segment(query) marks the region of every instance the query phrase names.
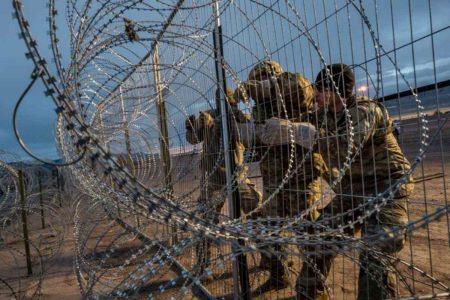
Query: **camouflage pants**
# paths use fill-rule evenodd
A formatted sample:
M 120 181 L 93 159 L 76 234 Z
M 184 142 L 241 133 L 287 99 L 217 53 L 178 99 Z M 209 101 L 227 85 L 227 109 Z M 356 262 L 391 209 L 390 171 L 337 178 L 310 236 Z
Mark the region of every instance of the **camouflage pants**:
M 227 192 L 226 187 L 222 185 L 217 185 L 211 184 L 202 188 L 201 194 L 197 201 L 201 205 L 206 204 L 211 201 L 218 203 L 215 207 L 209 207 L 205 209 L 203 214 L 203 218 L 207 218 L 213 220 L 215 224 L 219 223 L 219 218 L 221 214 L 222 209 L 226 201 Z M 245 214 L 257 208 L 262 202 L 262 197 L 261 193 L 257 190 L 255 185 L 249 179 L 245 179 L 239 183 L 238 189 L 240 197 L 240 202 L 241 214 Z
M 241 213 L 247 213 L 258 207 L 262 201 L 262 195 L 256 188 L 254 184 L 250 182 L 251 181 L 247 179 L 239 184 L 238 189 L 241 201 Z M 222 209 L 225 203 L 226 195 L 226 190 L 224 186 L 220 189 L 205 189 L 207 192 L 202 193 L 198 200 L 199 204 L 205 203 L 212 200 L 217 201 L 221 200 L 215 207 L 204 212 L 204 218 L 210 219 L 216 224 L 218 224 Z M 197 245 L 196 250 L 197 261 L 199 269 L 199 273 L 203 273 L 205 268 L 209 263 L 211 259 L 211 247 L 213 243 L 212 239 L 205 238 Z
M 283 187 L 279 193 L 268 203 L 264 210 L 264 214 L 271 217 L 292 218 L 298 216 L 309 208 L 321 198 L 320 182 L 319 180 L 315 180 L 304 187 L 299 184 L 294 187 L 291 185 Z M 277 186 L 273 187 L 264 187 L 264 199 L 267 199 L 276 190 Z M 316 208 L 310 211 L 307 217 L 310 220 L 314 220 L 318 218 L 319 214 L 318 209 Z
M 307 184 L 306 188 L 299 185 L 293 187 L 290 185 L 285 187 L 268 203 L 263 212 L 263 214 L 267 217 L 293 218 L 299 215 L 321 199 L 320 180 L 316 180 Z M 285 276 L 286 261 L 287 259 L 284 253 L 286 249 L 283 245 L 273 245 L 262 248 L 264 250 L 268 252 L 262 252 L 260 266 L 270 271 L 271 276 Z M 306 217 L 309 220 L 316 220 L 319 216 L 318 208 L 313 208 Z M 276 187 L 271 188 L 264 186 L 264 199 L 267 199 L 276 189 Z M 269 224 L 276 227 L 281 224 Z
M 370 248 L 361 250 L 359 259 L 360 264 L 358 300 L 395 298 L 397 277 L 393 271 L 393 262 L 381 254 L 394 255 L 402 249 L 405 241 L 405 233 L 404 228 L 408 221 L 406 206 L 406 196 L 398 196 L 389 200 L 387 204 L 374 213 L 361 224 L 355 225 L 354 229 L 346 228 L 343 233 L 351 237 L 360 229 L 362 239 L 367 242 L 363 237 L 378 234 L 378 238 L 370 240 Z M 317 269 L 304 263 L 296 285 L 297 299 L 328 299 L 324 281 L 329 274 L 333 260 L 338 254 L 329 247 L 319 245 L 312 248 L 305 248 L 310 253 L 316 253 L 308 257 L 309 261 L 313 263 Z M 364 211 L 356 210 L 351 214 L 341 217 L 336 216 L 357 207 L 362 201 L 356 197 L 344 196 L 336 196 L 323 211 L 318 221 L 331 220 L 327 223 L 323 223 L 326 227 L 335 229 L 364 215 Z M 399 228 L 395 235 L 391 233 L 392 228 Z

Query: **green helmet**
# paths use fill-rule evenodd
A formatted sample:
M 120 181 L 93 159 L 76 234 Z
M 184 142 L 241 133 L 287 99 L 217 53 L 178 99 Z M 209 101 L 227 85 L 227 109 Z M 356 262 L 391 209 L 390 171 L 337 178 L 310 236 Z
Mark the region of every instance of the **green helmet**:
M 281 65 L 275 61 L 271 60 L 265 60 L 259 63 L 258 63 L 253 67 L 248 76 L 248 81 L 255 80 L 259 80 L 263 77 L 269 77 L 275 75 L 279 75 L 284 72 L 283 71 Z

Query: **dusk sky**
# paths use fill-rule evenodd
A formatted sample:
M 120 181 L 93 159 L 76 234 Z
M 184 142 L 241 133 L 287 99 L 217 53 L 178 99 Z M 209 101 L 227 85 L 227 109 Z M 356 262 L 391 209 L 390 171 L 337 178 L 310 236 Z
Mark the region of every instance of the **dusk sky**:
M 448 0 L 432 0 L 431 17 L 434 28 L 430 28 L 430 13 L 427 0 L 413 0 L 411 8 L 413 24 L 411 28 L 407 0 L 392 1 L 395 13 L 395 43 L 397 47 L 411 42 L 411 29 L 415 40 L 430 35 L 431 30 L 440 32 L 434 35 L 434 64 L 430 37 L 422 39 L 414 45 L 417 86 L 434 83 L 435 79 L 439 81 L 450 79 L 450 4 Z M 18 38 L 19 28 L 16 20 L 12 18 L 12 1 L 1 0 L 0 5 L 1 45 L 0 52 L 0 90 L 2 91 L 0 99 L 0 149 L 15 153 L 23 159 L 31 159 L 20 149 L 12 129 L 12 112 L 16 101 L 27 85 L 34 66 L 25 56 L 26 49 L 23 41 Z M 35 154 L 47 158 L 57 158 L 57 153 L 54 137 L 55 107 L 51 99 L 44 96 L 42 83 L 38 81 L 27 96 L 18 114 L 19 126 L 23 138 Z M 46 58 L 53 70 L 51 51 L 49 45 L 46 1 L 34 0 L 24 0 L 25 12 L 31 24 L 32 32 L 38 43 L 41 52 Z M 390 1 L 380 0 L 378 9 L 379 15 L 379 39 L 385 50 L 392 50 L 394 41 L 392 30 L 390 12 Z M 405 76 L 414 84 L 411 47 L 406 46 L 397 52 L 398 65 Z M 387 60 L 383 60 L 383 88 L 386 94 L 396 92 L 396 71 Z M 59 17 L 59 34 L 64 63 L 68 64 L 68 33 L 64 15 Z M 239 25 L 235 23 L 225 14 L 223 20 L 224 32 L 227 33 L 227 21 L 230 25 L 229 33 L 237 31 Z M 291 71 L 302 71 L 309 78 L 313 77 L 320 64 L 312 68 L 308 66 Z M 337 51 L 330 55 L 329 47 L 323 47 L 326 62 L 335 62 L 338 58 Z M 290 64 L 290 56 L 274 51 L 273 56 L 284 65 Z M 337 39 L 330 42 L 324 34 L 318 40 L 320 45 L 327 45 L 336 50 Z M 272 26 L 260 31 L 265 41 L 279 29 Z M 245 66 L 246 54 L 241 52 L 239 61 L 231 60 L 230 65 L 236 64 L 236 68 Z M 335 1 L 329 1 L 330 5 L 327 9 L 331 13 L 335 8 Z M 265 45 L 271 50 L 277 49 L 277 40 L 271 45 Z M 350 61 L 350 51 L 343 55 L 343 61 Z M 362 59 L 356 55 L 353 59 L 355 63 L 361 63 Z M 373 17 L 371 7 L 367 6 L 369 18 Z M 64 4 L 59 8 L 63 13 L 66 1 L 56 1 Z M 367 73 L 374 74 L 374 69 L 370 65 Z M 313 25 L 313 19 L 310 15 L 306 20 Z M 264 51 L 255 55 L 264 59 Z M 349 16 L 344 13 L 338 17 L 344 19 Z M 305 39 L 297 45 L 302 49 Z M 316 65 L 319 61 L 317 57 L 312 59 Z M 358 84 L 364 84 L 365 79 L 361 79 Z M 352 12 L 351 16 L 354 20 L 357 16 Z M 343 42 L 348 37 L 343 33 Z M 234 53 L 230 44 L 229 53 Z M 253 49 L 259 46 L 253 44 Z M 251 57 L 246 62 L 252 62 Z M 357 73 L 358 78 L 363 73 Z M 371 58 L 370 53 L 365 57 Z
M 23 40 L 19 40 L 18 34 L 20 31 L 16 20 L 12 18 L 12 1 L 0 1 L 0 17 L 2 46 L 0 52 L 0 87 L 1 91 L 0 112 L 0 133 L 1 149 L 14 153 L 25 159 L 31 159 L 21 149 L 15 138 L 12 126 L 12 112 L 16 102 L 26 87 L 34 67 L 33 63 L 25 58 L 26 47 Z M 24 139 L 32 150 L 38 155 L 46 157 L 56 157 L 56 146 L 54 142 L 53 125 L 57 117 L 53 110 L 55 106 L 50 98 L 46 98 L 43 93 L 43 84 L 38 80 L 26 98 L 18 113 L 19 125 Z M 48 24 L 46 20 L 47 14 L 46 1 L 25 1 L 25 8 L 32 26 L 35 30 L 33 32 L 40 46 L 41 51 L 46 55 L 47 59 L 51 58 L 50 54 L 48 36 L 46 35 Z

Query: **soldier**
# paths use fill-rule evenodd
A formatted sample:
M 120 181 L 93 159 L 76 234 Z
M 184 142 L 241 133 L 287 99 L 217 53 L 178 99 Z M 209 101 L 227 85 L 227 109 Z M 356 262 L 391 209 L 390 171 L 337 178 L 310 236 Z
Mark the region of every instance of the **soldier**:
M 404 242 L 404 228 L 408 221 L 406 208 L 407 196 L 413 191 L 412 178 L 404 178 L 410 168 L 410 164 L 402 152 L 393 133 L 393 122 L 384 106 L 367 98 L 356 97 L 353 92 L 355 78 L 349 67 L 343 64 L 334 64 L 326 67 L 318 75 L 315 82 L 315 97 L 320 110 L 317 125 L 320 129 L 319 150 L 328 165 L 330 181 L 338 182 L 334 189 L 336 195 L 322 211 L 318 224 L 325 225 L 334 231 L 341 226 L 347 225 L 359 219 L 358 225 L 344 227 L 344 234 L 352 237 L 356 230 L 361 230 L 362 238 L 367 246 L 360 254 L 360 266 L 358 299 L 378 299 L 395 298 L 396 279 L 391 267 L 381 260 L 389 261 L 387 254 L 393 256 L 402 249 Z M 329 273 L 335 254 L 330 247 L 318 245 L 315 252 L 311 251 L 310 261 L 314 262 L 316 270 L 303 267 L 296 287 L 298 299 L 328 299 L 324 279 Z M 375 196 L 388 190 L 394 183 L 399 183 L 399 190 L 394 194 L 383 196 L 389 200 L 375 210 L 377 203 L 367 204 Z M 345 112 L 347 107 L 353 126 L 353 136 Z M 374 238 L 378 233 L 378 239 Z M 372 214 L 368 215 L 369 210 Z
M 247 94 L 254 99 L 255 103 L 253 114 L 257 127 L 256 132 L 260 138 L 256 145 L 261 158 L 260 165 L 263 183 L 264 199 L 276 193 L 274 198 L 267 205 L 263 212 L 268 217 L 291 218 L 297 216 L 313 205 L 321 196 L 320 175 L 325 164 L 319 155 L 311 152 L 308 148 L 297 144 L 291 145 L 290 141 L 280 137 L 283 122 L 290 121 L 302 122 L 308 120 L 308 114 L 312 111 L 313 97 L 313 89 L 311 83 L 299 74 L 283 72 L 279 64 L 273 61 L 267 60 L 256 65 L 249 74 L 248 79 L 235 94 L 242 98 Z M 260 268 L 270 271 L 269 280 L 260 288 L 265 289 L 281 289 L 287 287 L 289 283 L 286 271 L 286 258 L 282 253 L 285 249 L 280 245 L 276 245 L 267 250 L 272 254 L 261 254 Z M 309 220 L 315 220 L 318 216 L 317 210 L 311 209 L 308 216 Z M 291 176 L 283 186 L 283 180 L 287 175 Z M 282 184 L 282 189 L 277 194 L 276 191 Z
M 197 144 L 203 141 L 200 164 L 201 180 L 200 196 L 198 201 L 204 214 L 205 218 L 211 218 L 215 223 L 219 223 L 219 216 L 225 202 L 226 191 L 227 185 L 224 152 L 222 140 L 222 124 L 220 115 L 218 109 L 201 112 L 197 119 L 193 115 L 186 119 L 185 123 L 186 129 L 186 140 L 191 144 Z M 234 170 L 234 179 L 238 181 L 238 188 L 241 200 L 241 210 L 248 212 L 256 208 L 259 204 L 262 198 L 261 194 L 257 190 L 254 185 L 247 177 L 248 166 L 244 165 L 244 156 L 245 148 L 242 142 L 237 139 L 235 122 L 245 123 L 249 121 L 250 117 L 239 110 L 232 90 L 227 89 L 226 96 L 230 111 L 231 144 L 233 142 L 233 156 L 236 169 Z M 211 245 L 210 241 L 206 240 L 200 245 L 197 251 L 201 272 L 209 260 L 211 255 L 210 250 Z

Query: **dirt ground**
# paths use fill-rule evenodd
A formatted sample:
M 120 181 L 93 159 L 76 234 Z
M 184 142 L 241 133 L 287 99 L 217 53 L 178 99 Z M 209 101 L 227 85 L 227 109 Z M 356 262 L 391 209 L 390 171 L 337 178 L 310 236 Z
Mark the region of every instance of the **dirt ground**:
M 412 295 L 422 296 L 441 293 L 446 290 L 440 284 L 450 285 L 450 233 L 449 213 L 438 220 L 427 224 L 408 235 L 406 244 L 398 256 L 403 261 L 397 267 L 404 277 L 399 292 L 402 297 L 408 297 Z M 59 225 L 55 219 L 53 228 L 39 229 L 39 219 L 37 214 L 33 214 L 30 218 L 31 241 L 42 241 L 38 249 L 49 249 L 57 243 L 58 237 L 63 236 L 64 241 L 58 253 L 50 253 L 44 261 L 44 272 L 41 299 L 82 299 L 74 271 L 74 246 L 73 225 L 69 220 L 74 214 L 74 207 L 65 204 L 62 208 L 58 208 L 66 226 Z M 409 199 L 409 216 L 411 221 L 416 221 L 449 204 L 450 184 L 450 122 L 447 122 L 440 133 L 430 145 L 425 158 L 413 173 L 416 182 L 414 195 Z M 37 276 L 25 277 L 26 272 L 22 241 L 12 238 L 4 241 L 9 247 L 0 247 L 0 279 L 7 283 L 14 289 L 29 290 L 24 294 L 31 297 L 37 288 Z M 358 254 L 351 250 L 346 257 L 340 256 L 335 260 L 333 270 L 327 281 L 336 299 L 356 299 L 358 266 L 354 261 Z M 292 259 L 291 287 L 276 292 L 258 293 L 258 288 L 268 277 L 267 272 L 260 271 L 255 267 L 259 262 L 259 254 L 247 255 L 251 285 L 255 299 L 294 299 L 295 294 L 293 287 L 300 263 L 297 258 Z M 225 259 L 223 268 L 214 268 L 211 280 L 205 282 L 204 286 L 217 298 L 231 299 L 233 284 L 230 259 Z M 147 299 L 146 291 L 153 291 L 157 299 L 169 299 L 177 294 L 181 287 L 178 283 L 162 292 L 160 286 L 168 283 L 171 278 L 176 278 L 177 274 L 168 265 L 160 268 L 160 274 L 148 282 L 140 295 L 134 295 L 132 299 Z M 399 139 L 401 145 L 410 160 L 414 160 L 418 153 L 421 133 L 416 118 L 402 121 L 402 129 Z M 92 245 L 88 243 L 91 253 L 100 252 L 110 244 L 114 236 L 122 230 L 118 226 L 108 227 L 108 234 L 103 232 L 108 222 L 105 222 L 91 231 Z M 127 238 L 118 243 L 117 256 L 108 261 L 109 272 L 118 272 L 120 265 L 137 249 L 141 249 L 143 245 L 138 239 Z M 175 258 L 188 269 L 195 265 L 195 247 L 191 247 Z M 169 237 L 168 228 L 152 223 L 144 231 L 149 237 L 153 234 Z M 130 272 L 146 259 L 160 253 L 148 251 L 145 256 L 135 259 L 134 263 L 119 270 L 124 274 Z M 441 121 L 437 115 L 429 118 L 429 136 L 433 138 Z M 13 296 L 4 283 L 0 282 L 0 299 L 12 299 Z M 213 247 L 212 252 L 213 259 L 220 253 L 230 253 L 230 249 L 222 246 L 221 248 Z M 257 175 L 257 168 L 253 164 L 251 177 Z M 185 298 L 194 298 L 193 293 L 189 292 Z M 10 248 L 17 249 L 11 254 Z M 34 268 L 39 262 L 33 261 Z M 441 114 L 441 119 L 447 116 Z M 184 239 L 181 234 L 178 239 Z

